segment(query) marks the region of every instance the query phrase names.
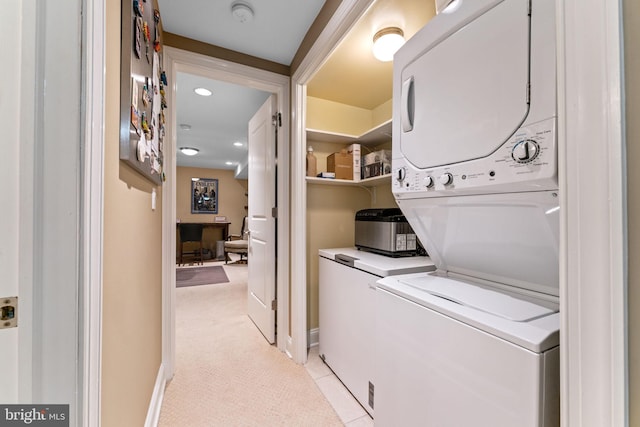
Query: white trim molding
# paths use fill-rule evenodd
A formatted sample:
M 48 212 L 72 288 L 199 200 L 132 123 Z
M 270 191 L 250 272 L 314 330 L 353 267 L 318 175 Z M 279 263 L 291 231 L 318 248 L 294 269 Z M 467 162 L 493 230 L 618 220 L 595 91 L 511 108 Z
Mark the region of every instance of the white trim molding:
M 319 345 L 319 328 L 314 328 L 309 330 L 308 337 L 308 346 L 309 348 L 314 347 Z
M 83 123 L 84 133 L 84 157 L 82 197 L 82 278 L 80 310 L 81 322 L 80 336 L 81 347 L 81 379 L 82 425 L 99 427 L 101 419 L 101 366 L 102 344 L 102 278 L 103 212 L 104 118 L 105 52 L 105 7 L 104 0 L 85 1 L 83 2 L 84 11 L 83 39 L 84 89 L 85 94 Z
M 163 401 L 166 382 L 166 377 L 163 363 L 161 364 L 158 371 L 146 417 L 144 427 L 156 427 L 159 422 L 160 414 Z
M 305 155 L 306 157 L 306 86 L 314 74 L 354 24 L 364 13 L 374 0 L 343 0 L 338 8 L 292 77 L 292 114 L 291 169 L 291 192 L 292 198 L 291 235 L 296 237 L 291 239 L 291 310 L 291 329 L 294 342 L 291 350 L 294 360 L 298 363 L 304 364 L 307 360 L 307 240 L 306 208 L 307 204 Z
M 278 129 L 277 146 L 278 157 L 277 162 L 277 198 L 278 211 L 277 246 L 277 338 L 276 345 L 280 351 L 287 352 L 288 344 L 289 316 L 290 204 L 289 176 L 290 164 L 290 80 L 287 76 L 175 48 L 167 45 L 164 49 L 164 68 L 169 79 L 167 133 L 170 137 L 166 144 L 165 152 L 174 150 L 176 138 L 175 85 L 177 72 L 183 72 L 253 88 L 275 94 L 277 99 L 277 110 L 282 113 L 282 126 Z M 176 187 L 175 183 L 176 163 L 175 156 L 170 154 L 164 158 L 167 180 L 163 188 L 163 358 L 167 380 L 172 378 L 174 372 L 175 346 L 175 235 L 176 213 L 175 207 Z M 297 340 L 297 336 L 292 336 L 294 347 Z
M 626 294 L 626 220 L 623 93 L 621 6 L 619 1 L 560 0 L 557 4 L 558 55 L 559 171 L 561 202 L 561 403 L 562 425 L 567 427 L 628 426 Z

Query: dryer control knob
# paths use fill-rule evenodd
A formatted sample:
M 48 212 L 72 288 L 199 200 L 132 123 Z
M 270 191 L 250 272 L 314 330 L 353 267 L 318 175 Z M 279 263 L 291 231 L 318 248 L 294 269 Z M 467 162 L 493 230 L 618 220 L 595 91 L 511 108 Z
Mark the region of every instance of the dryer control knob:
M 447 172 L 448 173 L 445 173 L 439 177 L 439 182 L 444 185 L 452 184 L 453 178 L 452 174 Z
M 432 177 L 430 176 L 428 176 L 423 179 L 424 186 L 427 188 L 429 188 L 433 187 L 434 183 L 434 181 Z
M 534 160 L 538 155 L 540 150 L 539 146 L 535 141 L 531 140 L 525 140 L 517 143 L 514 147 L 512 153 L 512 158 L 518 163 L 528 163 Z
M 397 172 L 397 176 L 396 177 L 397 181 L 402 182 L 406 177 L 406 171 L 404 168 L 400 168 Z

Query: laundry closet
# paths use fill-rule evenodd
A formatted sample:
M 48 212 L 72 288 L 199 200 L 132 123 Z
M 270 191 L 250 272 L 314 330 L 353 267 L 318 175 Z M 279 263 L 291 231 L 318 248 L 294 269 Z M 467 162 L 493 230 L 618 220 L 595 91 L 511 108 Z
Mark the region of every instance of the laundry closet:
M 425 256 L 398 256 L 400 251 L 387 256 L 356 248 L 356 215 L 365 210 L 377 210 L 393 218 L 397 205 L 391 192 L 392 106 L 392 61 L 383 62 L 375 58 L 371 49 L 372 39 L 380 29 L 401 27 L 405 38 L 411 37 L 435 15 L 435 4 L 416 0 L 389 1 L 378 0 L 368 9 L 340 43 L 307 85 L 306 112 L 306 153 L 314 157 L 306 162 L 312 171 L 306 177 L 307 269 L 308 327 L 310 331 L 310 345 L 319 345 L 319 354 L 369 414 L 373 416 L 369 390 L 373 373 L 374 311 L 373 288 L 375 281 L 387 275 L 432 270 L 434 264 Z M 352 168 L 345 175 L 340 168 L 345 166 L 345 158 Z M 408 246 L 417 254 L 414 234 L 414 240 Z M 401 225 L 388 223 L 389 228 Z
M 403 21 L 405 38 L 410 37 L 427 23 L 435 14 L 434 3 L 415 0 L 390 1 L 386 0 L 377 0 L 364 14 L 344 38 L 307 85 L 306 112 L 306 148 L 312 147 L 317 161 L 317 173 L 327 172 L 327 160 L 331 154 L 339 153 L 354 144 L 359 144 L 362 155 L 391 149 L 392 103 L 392 62 L 381 62 L 374 58 L 370 49 L 361 46 L 369 46 L 376 26 L 395 25 Z M 307 271 L 308 327 L 311 336 L 310 344 L 317 343 L 318 319 L 318 249 L 327 248 L 354 247 L 355 215 L 359 210 L 371 208 L 392 208 L 397 207 L 391 191 L 391 178 L 390 173 L 358 181 L 312 177 L 306 177 L 307 203 L 306 207 L 307 229 Z M 376 76 L 373 82 L 359 78 L 357 70 L 364 66 Z
M 380 103 L 371 110 L 371 129 L 350 138 L 334 130 L 344 118 L 347 126 L 358 122 L 326 100 L 307 98 L 307 146 L 316 143 L 309 164 L 337 175 L 307 176 L 308 266 L 309 281 L 318 280 L 319 355 L 379 425 L 520 425 L 549 427 L 559 425 L 559 242 L 555 59 L 555 12 L 553 0 L 478 0 L 473 3 L 457 0 L 438 2 L 439 14 L 396 53 L 393 64 L 392 120 L 379 119 L 389 103 Z M 396 208 L 397 218 L 411 226 L 412 238 L 421 243 L 429 256 L 426 264 L 379 268 L 390 263 L 362 255 L 357 221 L 365 207 Z M 357 153 L 370 142 L 374 152 L 384 145 L 385 126 L 391 125 L 390 188 L 384 183 L 385 176 L 338 176 L 338 157 Z M 370 199 L 369 205 L 358 195 L 352 191 L 365 189 Z M 323 190 L 340 185 L 342 193 Z M 399 30 L 391 26 L 377 33 L 388 32 Z M 338 152 L 330 144 L 342 144 Z M 312 268 L 318 259 L 318 275 Z M 384 158 L 384 148 L 376 157 Z

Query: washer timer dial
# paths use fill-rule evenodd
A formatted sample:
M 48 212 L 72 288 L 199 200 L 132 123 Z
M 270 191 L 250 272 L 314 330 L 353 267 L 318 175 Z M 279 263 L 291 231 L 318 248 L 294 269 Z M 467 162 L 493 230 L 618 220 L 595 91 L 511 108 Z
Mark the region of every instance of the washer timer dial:
M 512 151 L 512 158 L 518 163 L 528 163 L 534 160 L 539 154 L 540 150 L 539 146 L 537 142 L 533 140 L 524 140 L 515 144 Z

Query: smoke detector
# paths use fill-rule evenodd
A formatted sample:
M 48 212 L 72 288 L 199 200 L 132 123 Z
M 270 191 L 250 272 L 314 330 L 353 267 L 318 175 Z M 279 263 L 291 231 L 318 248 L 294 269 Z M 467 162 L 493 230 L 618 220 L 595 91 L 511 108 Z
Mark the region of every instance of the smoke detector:
M 232 4 L 231 11 L 233 18 L 237 21 L 241 23 L 247 23 L 253 21 L 254 13 L 252 9 L 248 4 L 241 2 L 237 2 Z

